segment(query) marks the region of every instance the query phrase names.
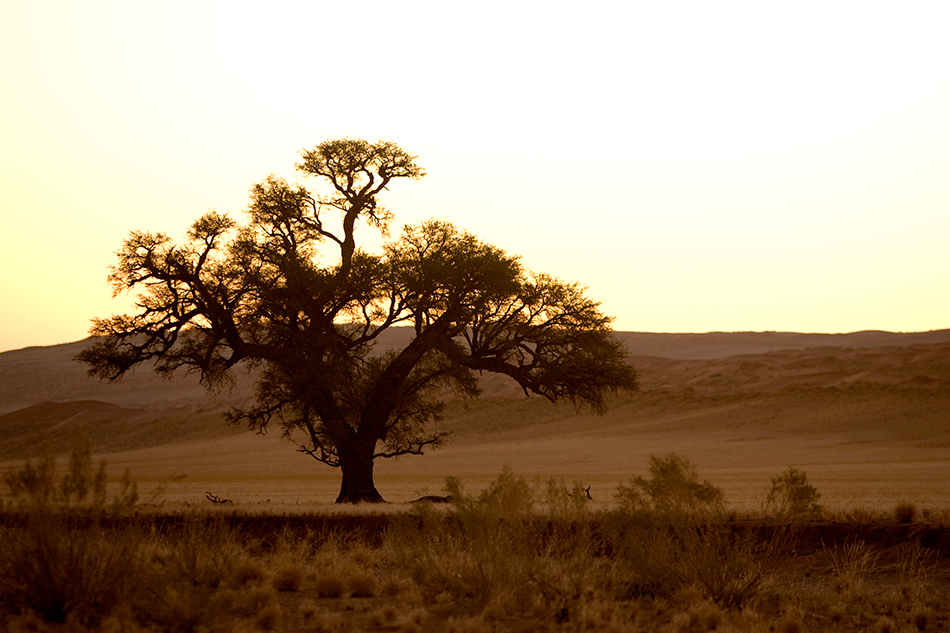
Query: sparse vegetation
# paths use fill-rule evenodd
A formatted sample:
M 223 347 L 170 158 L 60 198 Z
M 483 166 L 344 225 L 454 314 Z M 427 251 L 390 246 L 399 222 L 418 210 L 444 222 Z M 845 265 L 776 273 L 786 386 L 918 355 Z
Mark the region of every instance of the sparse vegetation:
M 650 475 L 619 487 L 638 491 L 640 502 L 616 508 L 598 507 L 583 482 L 528 481 L 507 468 L 483 490 L 469 493 L 458 478 L 445 481 L 451 504 L 413 504 L 388 515 L 353 514 L 353 525 L 373 526 L 372 518 L 387 517 L 374 530 L 327 531 L 320 517 L 254 517 L 233 509 L 175 514 L 132 513 L 46 503 L 13 506 L 0 516 L 0 615 L 9 630 L 46 631 L 65 621 L 69 630 L 262 631 L 448 630 L 681 631 L 941 630 L 950 626 L 944 606 L 950 596 L 945 551 L 924 546 L 919 532 L 899 546 L 870 529 L 862 539 L 851 530 L 808 532 L 766 516 L 736 520 L 725 511 L 725 496 L 682 457 L 670 455 L 650 460 Z M 85 466 L 68 470 L 93 474 L 96 470 Z
M 698 515 L 713 516 L 722 512 L 725 495 L 722 490 L 715 486 L 707 480 L 700 480 L 696 469 L 689 460 L 673 453 L 663 457 L 651 456 L 649 468 L 650 478 L 635 476 L 628 485 L 619 485 L 617 495 L 621 511 L 627 513 L 660 516 L 672 519 Z
M 822 510 L 818 502 L 822 494 L 815 487 L 808 483 L 807 474 L 799 469 L 791 467 L 782 473 L 772 478 L 766 501 L 767 510 L 779 516 L 786 518 L 809 516 L 817 515 Z
M 375 459 L 422 454 L 445 443 L 446 433 L 440 428 L 447 389 L 472 398 L 481 395 L 477 375 L 494 372 L 512 379 L 525 393 L 605 413 L 608 395 L 637 392 L 638 377 L 609 326 L 611 320 L 579 285 L 527 270 L 517 258 L 440 219 L 405 227 L 398 238 L 388 239 L 392 215 L 377 198 L 400 180 L 425 176 L 415 157 L 392 142 L 345 139 L 329 140 L 302 152 L 297 171 L 320 182 L 314 190 L 272 175 L 252 189 L 245 225 L 212 210 L 192 223 L 186 242 L 177 245 L 165 234 L 134 231 L 119 250 L 110 277 L 115 292 L 138 292 L 133 313 L 93 321 L 94 343 L 76 356 L 95 377 L 116 381 L 138 364 L 172 377 L 178 368 L 197 373 L 210 392 L 229 382 L 241 368 L 257 370 L 255 402 L 232 410 L 227 419 L 261 433 L 279 424 L 285 436 L 316 461 L 341 469 L 340 503 L 382 502 L 373 478 Z M 374 349 L 381 335 L 394 326 L 412 326 L 412 341 L 397 349 Z M 365 229 L 378 229 L 386 242 L 377 254 L 361 247 Z
M 894 514 L 895 520 L 902 523 L 909 523 L 914 521 L 917 517 L 917 509 L 916 505 L 910 502 L 901 502 L 895 507 Z
M 107 504 L 107 480 L 105 460 L 101 460 L 97 468 L 93 467 L 91 445 L 87 437 L 83 437 L 74 447 L 70 455 L 67 470 L 61 479 L 57 479 L 56 457 L 47 451 L 37 461 L 36 466 L 31 459 L 19 470 L 6 473 L 3 478 L 5 486 L 14 504 L 22 509 L 36 510 L 46 508 L 64 509 L 85 507 L 97 510 L 105 509 Z M 130 472 L 126 469 L 120 481 L 118 494 L 113 497 L 109 510 L 124 511 L 131 509 L 139 499 L 137 484 L 132 480 Z

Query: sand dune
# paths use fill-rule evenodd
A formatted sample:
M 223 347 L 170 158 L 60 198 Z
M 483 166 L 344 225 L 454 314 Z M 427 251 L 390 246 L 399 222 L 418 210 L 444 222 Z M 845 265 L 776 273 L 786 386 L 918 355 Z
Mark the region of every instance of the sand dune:
M 475 483 L 493 478 L 505 464 L 526 475 L 584 479 L 606 498 L 619 481 L 644 470 L 649 455 L 674 451 L 690 457 L 706 476 L 725 486 L 732 497 L 750 503 L 761 496 L 769 477 L 789 466 L 803 467 L 836 503 L 875 503 L 907 497 L 938 503 L 950 493 L 950 330 L 913 334 L 866 332 L 844 335 L 768 333 L 656 334 L 620 333 L 642 378 L 642 394 L 614 399 L 607 415 L 599 416 L 524 396 L 513 382 L 498 376 L 484 376 L 482 398 L 470 401 L 450 399 L 444 426 L 453 433 L 451 445 L 424 457 L 379 462 L 377 481 L 384 496 L 396 500 L 438 490 L 445 475 L 459 475 Z M 177 495 L 202 497 L 204 488 L 245 500 L 333 498 L 339 473 L 316 464 L 272 433 L 264 438 L 222 423 L 222 410 L 251 396 L 251 380 L 243 377 L 232 391 L 211 399 L 191 375 L 167 381 L 143 370 L 114 385 L 86 379 L 83 368 L 70 359 L 86 342 L 45 348 L 29 348 L 0 355 L 0 461 L 31 457 L 44 442 L 56 451 L 65 451 L 79 434 L 88 433 L 96 449 L 117 467 L 129 466 L 142 482 L 156 482 L 174 475 L 186 475 Z M 410 333 L 399 330 L 383 346 L 398 346 Z

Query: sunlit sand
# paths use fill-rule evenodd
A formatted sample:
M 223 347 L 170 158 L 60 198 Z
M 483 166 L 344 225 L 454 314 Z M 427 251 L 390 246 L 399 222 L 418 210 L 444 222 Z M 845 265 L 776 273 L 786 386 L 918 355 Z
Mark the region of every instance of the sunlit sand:
M 772 477 L 790 466 L 805 470 L 828 508 L 889 508 L 907 499 L 923 507 L 942 508 L 950 497 L 950 375 L 941 359 L 950 354 L 947 331 L 912 335 L 871 334 L 807 339 L 800 335 L 731 335 L 626 335 L 643 383 L 643 393 L 612 401 L 607 415 L 599 416 L 525 396 L 501 377 L 485 377 L 483 397 L 467 402 L 450 400 L 444 426 L 453 432 L 449 445 L 422 456 L 376 461 L 376 484 L 386 500 L 398 505 L 427 494 L 440 494 L 447 476 L 459 477 L 470 491 L 481 489 L 506 466 L 527 479 L 578 481 L 590 486 L 595 504 L 612 504 L 617 485 L 646 470 L 649 456 L 673 452 L 689 458 L 703 476 L 725 489 L 728 505 L 743 511 L 760 508 Z M 110 430 L 98 451 L 115 477 L 129 467 L 145 501 L 170 505 L 207 505 L 206 492 L 231 500 L 236 506 L 265 511 L 329 505 L 339 490 L 339 473 L 298 452 L 276 430 L 264 436 L 226 426 L 218 417 L 230 401 L 249 397 L 249 379 L 214 401 L 189 376 L 164 383 L 145 371 L 115 385 L 85 380 L 81 367 L 67 361 L 82 344 L 19 351 L 0 355 L 0 369 L 6 385 L 0 400 L 8 445 L 29 446 L 22 436 L 13 437 L 12 414 L 24 405 L 48 400 L 79 401 L 68 418 L 57 422 L 60 441 L 86 428 L 96 444 L 97 422 Z M 122 428 L 130 429 L 129 450 L 116 450 Z M 767 346 L 796 343 L 809 347 L 762 353 Z M 99 400 L 122 406 L 106 416 Z M 810 347 L 840 341 L 854 347 Z M 8 452 L 5 467 L 23 463 Z

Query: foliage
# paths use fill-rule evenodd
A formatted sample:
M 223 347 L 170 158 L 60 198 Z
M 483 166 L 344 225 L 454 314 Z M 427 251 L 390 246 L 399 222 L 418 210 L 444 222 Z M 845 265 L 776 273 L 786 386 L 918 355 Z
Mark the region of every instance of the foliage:
M 895 506 L 893 514 L 895 521 L 903 523 L 909 523 L 914 521 L 917 516 L 917 508 L 915 504 L 911 502 L 900 502 Z
M 822 494 L 812 485 L 808 483 L 807 474 L 797 468 L 789 467 L 787 470 L 771 479 L 771 485 L 766 500 L 766 507 L 771 511 L 782 517 L 799 517 L 817 514 L 822 510 L 818 502 Z
M 686 459 L 670 452 L 666 457 L 651 456 L 649 467 L 650 478 L 638 476 L 632 478 L 629 485 L 618 485 L 617 497 L 621 511 L 638 514 L 649 514 L 662 517 L 699 514 L 706 515 L 714 514 L 722 511 L 724 499 L 724 492 L 707 480 L 700 480 L 696 468 Z
M 531 513 L 536 503 L 531 485 L 523 478 L 515 475 L 509 466 L 505 466 L 497 479 L 492 482 L 487 489 L 480 492 L 476 501 L 486 512 L 495 513 L 506 516 L 523 516 Z
M 759 543 L 757 534 L 749 531 L 740 532 L 726 522 L 724 514 L 724 491 L 701 477 L 687 458 L 671 453 L 664 457 L 650 456 L 649 477 L 634 476 L 628 485 L 621 484 L 617 489 L 618 516 L 608 524 L 624 568 L 623 578 L 628 593 L 670 596 L 691 586 L 706 598 L 726 607 L 741 607 L 756 595 L 768 575 L 770 562 L 777 555 L 786 535 L 774 535 L 764 543 Z
M 57 484 L 55 456 L 47 451 L 33 464 L 32 460 L 26 462 L 21 470 L 4 473 L 4 482 L 14 501 L 28 508 L 46 508 L 50 506 L 60 508 L 77 508 L 86 507 L 97 510 L 107 509 L 107 487 L 106 460 L 100 460 L 98 467 L 93 467 L 91 445 L 88 438 L 82 438 L 71 451 L 67 472 Z M 137 485 L 131 478 L 130 470 L 126 469 L 120 482 L 120 488 L 108 508 L 116 512 L 131 509 L 138 501 Z
M 95 320 L 91 333 L 99 340 L 77 356 L 94 376 L 115 381 L 135 365 L 146 363 L 168 376 L 180 369 L 197 372 L 209 390 L 223 387 L 239 364 L 258 371 L 257 400 L 250 408 L 232 411 L 228 419 L 263 432 L 274 423 L 308 455 L 343 471 L 339 501 L 381 501 L 372 479 L 373 459 L 421 453 L 446 441 L 438 427 L 446 388 L 471 398 L 478 395 L 478 372 L 507 374 L 526 392 L 603 412 L 607 393 L 637 390 L 637 378 L 598 304 L 585 297 L 582 287 L 525 270 L 518 258 L 440 220 L 407 227 L 377 255 L 358 248 L 355 230 L 363 222 L 386 235 L 393 216 L 379 205 L 376 197 L 398 178 L 417 179 L 425 175 L 414 157 L 392 143 L 343 139 L 327 141 L 302 153 L 301 173 L 317 178 L 330 190 L 326 196 L 273 176 L 252 188 L 246 225 L 213 211 L 194 222 L 184 244 L 176 244 L 166 235 L 135 231 L 124 243 L 110 277 L 116 293 L 139 290 L 135 314 Z M 375 350 L 380 335 L 392 326 L 412 327 L 413 340 L 403 349 Z
M 0 573 L 10 584 L 4 591 L 6 599 L 39 614 L 48 621 L 63 622 L 70 616 L 85 624 L 96 623 L 129 597 L 138 578 L 141 563 L 135 536 L 123 530 L 113 530 L 103 525 L 104 519 L 123 515 L 134 506 L 138 498 L 137 487 L 126 468 L 118 492 L 109 504 L 107 497 L 106 461 L 102 460 L 94 468 L 89 439 L 84 437 L 73 447 L 65 474 L 57 480 L 55 457 L 47 451 L 35 464 L 30 460 L 19 470 L 5 473 L 4 482 L 25 522 L 25 529 L 13 532 L 4 542 L 3 554 L 0 558 Z
M 617 549 L 618 564 L 622 567 L 621 578 L 627 594 L 670 597 L 687 588 L 695 588 L 705 598 L 727 607 L 735 608 L 742 607 L 754 597 L 768 577 L 775 561 L 789 541 L 786 533 L 774 534 L 761 544 L 755 531 L 740 531 L 719 521 L 694 521 L 682 514 L 670 523 L 629 523 L 623 528 L 613 524 L 612 541 Z
M 924 547 L 916 536 L 896 545 L 890 534 L 874 541 L 825 542 L 791 524 L 734 522 L 717 515 L 680 514 L 665 517 L 593 508 L 587 502 L 574 504 L 574 493 L 590 490 L 577 482 L 571 491 L 561 480 L 529 482 L 506 469 L 483 490 L 466 495 L 460 479 L 445 481 L 457 502 L 445 505 L 414 504 L 409 511 L 391 513 L 386 535 L 318 530 L 319 514 L 299 517 L 210 513 L 109 515 L 47 505 L 0 515 L 0 627 L 10 631 L 83 630 L 121 631 L 370 630 L 464 630 L 677 631 L 781 631 L 822 629 L 832 624 L 864 629 L 885 614 L 894 622 L 929 629 L 946 628 L 946 563 L 936 547 Z M 338 526 L 339 510 L 324 518 Z
M 549 614 L 577 605 L 595 580 L 595 543 L 584 502 L 574 502 L 562 482 L 552 480 L 531 483 L 506 466 L 496 479 L 478 493 L 466 495 L 461 480 L 447 477 L 445 487 L 452 501 L 446 514 L 426 505 L 417 507 L 411 521 L 399 521 L 388 534 L 387 549 L 425 593 L 435 599 L 439 596 L 463 606 L 466 611 L 483 610 L 497 618 L 536 608 Z M 579 481 L 574 488 L 585 492 Z
M 0 556 L 0 571 L 7 582 L 3 597 L 7 601 L 35 612 L 48 621 L 63 622 L 71 616 L 86 624 L 97 622 L 129 598 L 141 573 L 141 559 L 136 536 L 124 531 L 105 530 L 96 524 L 85 524 L 76 518 L 54 512 L 47 508 L 35 510 L 29 515 L 24 530 L 15 532 L 4 540 L 3 552 Z

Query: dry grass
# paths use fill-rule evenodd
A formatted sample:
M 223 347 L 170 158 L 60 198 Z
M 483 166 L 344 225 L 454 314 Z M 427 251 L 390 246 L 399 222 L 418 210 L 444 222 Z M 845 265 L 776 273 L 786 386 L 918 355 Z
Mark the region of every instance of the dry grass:
M 708 499 L 710 489 L 685 460 L 666 460 L 665 466 L 636 481 L 651 501 L 617 509 L 597 509 L 581 494 L 587 486 L 560 481 L 530 482 L 506 470 L 480 492 L 466 493 L 460 480 L 447 481 L 456 501 L 447 507 L 418 506 L 386 516 L 386 531 L 327 531 L 313 515 L 272 530 L 281 518 L 215 511 L 178 514 L 118 513 L 105 508 L 41 507 L 0 514 L 0 614 L 7 630 L 42 631 L 62 622 L 71 630 L 262 631 L 527 631 L 779 631 L 938 630 L 950 627 L 945 606 L 950 598 L 950 564 L 914 530 L 900 544 L 850 537 L 848 531 L 830 532 L 827 543 L 807 534 L 816 524 L 780 522 L 762 516 L 737 519 L 719 508 L 688 499 L 689 490 Z M 907 529 L 896 515 L 881 511 L 870 525 Z M 354 517 L 350 525 L 372 524 L 373 515 Z

